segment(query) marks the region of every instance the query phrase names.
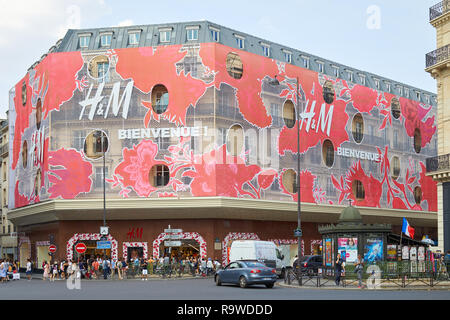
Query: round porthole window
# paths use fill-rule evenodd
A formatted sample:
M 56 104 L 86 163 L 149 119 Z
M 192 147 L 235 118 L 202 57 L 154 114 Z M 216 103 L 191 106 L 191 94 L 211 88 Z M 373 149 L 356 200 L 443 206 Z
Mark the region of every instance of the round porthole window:
M 286 126 L 286 127 L 291 128 L 293 128 L 295 125 L 295 107 L 292 101 L 290 100 L 288 100 L 284 103 L 283 108 L 283 119 Z
M 154 166 L 153 166 L 149 173 L 149 181 L 152 186 L 157 188 L 167 186 L 170 180 L 170 173 L 169 168 L 165 165 L 156 165 Z
M 152 97 L 152 107 L 154 112 L 158 114 L 162 114 L 163 113 L 167 110 L 169 102 L 169 94 L 167 88 L 163 85 L 159 84 L 161 85 L 156 85 L 152 90 L 151 99 Z
M 109 140 L 107 135 L 104 131 L 100 130 L 95 130 L 90 133 L 85 139 L 84 144 L 84 152 L 87 158 L 93 159 L 97 159 L 102 157 L 105 152 L 107 152 L 109 144 Z
M 325 140 L 323 144 L 322 151 L 323 158 L 325 165 L 329 168 L 331 168 L 333 166 L 334 162 L 334 148 L 333 143 L 329 140 Z
M 244 132 L 243 128 L 239 125 L 236 124 L 229 128 L 227 136 L 227 152 L 234 156 L 238 156 L 241 154 L 244 144 Z
M 295 171 L 291 169 L 289 169 L 285 171 L 282 176 L 282 183 L 285 188 L 288 192 L 292 194 L 297 193 L 297 189 L 296 185 L 297 175 Z
M 333 102 L 335 98 L 334 86 L 333 84 L 330 80 L 326 80 L 323 86 L 323 95 L 324 101 L 328 104 L 334 103 Z
M 228 73 L 232 78 L 237 79 L 241 79 L 243 75 L 243 65 L 242 61 L 240 57 L 237 53 L 231 53 L 227 54 L 226 63 L 226 68 Z

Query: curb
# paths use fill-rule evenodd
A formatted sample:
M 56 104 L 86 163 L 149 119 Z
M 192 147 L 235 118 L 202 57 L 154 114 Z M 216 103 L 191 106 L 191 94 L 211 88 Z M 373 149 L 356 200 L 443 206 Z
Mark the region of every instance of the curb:
M 442 286 L 437 285 L 433 287 L 416 286 L 412 286 L 404 288 L 398 287 L 381 287 L 378 289 L 369 289 L 366 287 L 362 289 L 354 286 L 346 286 L 348 287 L 338 286 L 335 287 L 331 286 L 318 287 L 312 286 L 303 286 L 301 287 L 297 285 L 288 285 L 283 282 L 279 282 L 277 285 L 288 288 L 301 289 L 329 290 L 346 290 L 369 291 L 377 291 L 381 290 L 386 291 L 400 291 L 407 290 L 405 291 L 418 290 L 424 290 L 428 291 L 435 290 L 450 290 L 450 285 L 446 285 Z

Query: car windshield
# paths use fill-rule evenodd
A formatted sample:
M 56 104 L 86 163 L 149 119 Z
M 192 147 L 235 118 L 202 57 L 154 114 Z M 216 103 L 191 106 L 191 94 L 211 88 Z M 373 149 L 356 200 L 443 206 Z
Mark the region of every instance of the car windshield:
M 250 268 L 259 267 L 266 267 L 265 265 L 259 262 L 247 261 L 246 260 L 245 265 Z

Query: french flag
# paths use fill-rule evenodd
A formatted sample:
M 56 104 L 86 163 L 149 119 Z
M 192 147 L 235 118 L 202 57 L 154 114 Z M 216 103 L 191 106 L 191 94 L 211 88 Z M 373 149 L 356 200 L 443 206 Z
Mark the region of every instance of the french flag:
M 407 218 L 403 218 L 403 222 L 402 231 L 404 234 L 412 239 L 414 238 L 414 232 L 415 232 L 414 228 L 411 227 L 406 219 Z

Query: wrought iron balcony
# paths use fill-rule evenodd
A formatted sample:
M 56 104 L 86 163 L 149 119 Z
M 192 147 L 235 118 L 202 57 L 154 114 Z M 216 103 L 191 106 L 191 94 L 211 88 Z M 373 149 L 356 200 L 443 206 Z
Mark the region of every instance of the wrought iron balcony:
M 450 169 L 450 154 L 445 154 L 447 155 L 442 155 L 426 159 L 426 169 L 427 173 L 437 172 L 442 171 L 449 171 Z
M 426 57 L 426 68 L 428 68 L 437 64 L 450 58 L 450 45 L 446 45 L 446 46 L 440 48 L 427 54 Z
M 450 0 L 445 0 L 437 4 L 430 8 L 430 21 L 431 21 L 439 17 L 444 14 L 450 10 Z

